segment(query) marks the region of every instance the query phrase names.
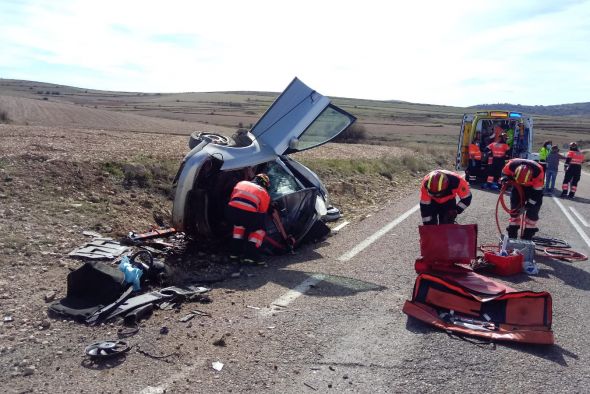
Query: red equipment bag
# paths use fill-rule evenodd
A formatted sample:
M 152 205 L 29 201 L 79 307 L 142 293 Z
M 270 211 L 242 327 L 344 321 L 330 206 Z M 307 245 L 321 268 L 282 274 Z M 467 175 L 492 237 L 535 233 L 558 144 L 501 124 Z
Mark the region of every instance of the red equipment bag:
M 417 319 L 449 332 L 480 337 L 498 341 L 511 341 L 535 344 L 554 344 L 554 336 L 551 330 L 552 318 L 552 296 L 546 292 L 517 291 L 472 272 L 462 275 L 446 275 L 420 274 L 416 280 L 411 301 L 405 301 L 403 312 Z
M 403 312 L 410 316 L 451 333 L 470 335 L 495 340 L 511 341 L 538 344 L 554 344 L 554 336 L 551 330 L 552 318 L 552 296 L 546 292 L 517 291 L 484 276 L 474 273 L 467 265 L 476 257 L 477 233 L 477 225 L 452 225 L 428 225 L 419 227 L 421 252 L 423 256 L 416 261 L 415 268 L 419 274 L 415 282 L 412 299 L 405 302 Z
M 468 271 L 465 267 L 457 266 L 457 264 L 470 264 L 471 261 L 476 258 L 477 250 L 476 246 L 477 242 L 477 224 L 464 225 L 454 224 L 444 224 L 442 225 L 423 225 L 419 226 L 421 257 L 416 260 L 415 268 L 417 273 L 429 272 L 431 271 L 454 272 L 458 273 Z

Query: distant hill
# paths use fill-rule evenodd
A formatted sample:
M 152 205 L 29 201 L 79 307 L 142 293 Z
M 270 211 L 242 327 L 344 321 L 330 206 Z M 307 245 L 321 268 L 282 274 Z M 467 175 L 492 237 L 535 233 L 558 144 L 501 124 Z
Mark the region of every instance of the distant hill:
M 590 102 L 578 103 L 542 106 L 539 105 L 535 106 L 528 106 L 524 105 L 503 103 L 501 104 L 484 104 L 468 107 L 475 110 L 479 109 L 484 110 L 488 110 L 495 109 L 512 111 L 535 115 L 556 116 L 590 116 Z

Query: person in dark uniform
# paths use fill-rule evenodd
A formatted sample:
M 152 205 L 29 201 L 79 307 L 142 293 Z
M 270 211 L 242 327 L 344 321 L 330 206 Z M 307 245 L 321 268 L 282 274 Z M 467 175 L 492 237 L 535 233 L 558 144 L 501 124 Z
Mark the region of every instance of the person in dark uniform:
M 226 217 L 233 225 L 232 241 L 231 245 L 230 258 L 237 259 L 242 257 L 242 261 L 246 263 L 264 263 L 263 258 L 259 251 L 266 234 L 264 227 L 265 218 L 270 206 L 270 196 L 268 192 L 270 185 L 269 177 L 264 172 L 256 175 L 252 181 L 241 181 L 237 183 L 233 189 L 229 202 L 226 209 Z
M 581 167 L 585 159 L 585 157 L 583 153 L 579 151 L 576 141 L 569 144 L 569 150 L 566 156 L 565 164 L 564 165 L 565 173 L 562 185 L 562 192 L 561 197 L 565 197 L 574 198 L 581 175 Z M 569 194 L 567 193 L 569 188 Z
M 503 175 L 501 182 L 504 183 L 512 181 L 514 186 L 510 196 L 510 200 L 511 210 L 508 227 L 506 228 L 509 238 L 517 238 L 519 230 L 522 224 L 522 210 L 524 210 L 524 228 L 521 239 L 531 240 L 533 236 L 538 230 L 537 224 L 539 217 L 539 213 L 543 198 L 544 176 L 544 172 L 542 166 L 538 163 L 532 160 L 522 159 L 511 159 L 504 167 L 502 171 Z
M 456 216 L 464 211 L 470 204 L 472 197 L 469 186 L 466 180 L 458 174 L 445 170 L 434 170 L 425 176 L 421 184 L 420 201 L 420 208 L 423 224 L 427 225 L 448 224 L 454 223 Z M 459 202 L 455 201 L 458 196 Z

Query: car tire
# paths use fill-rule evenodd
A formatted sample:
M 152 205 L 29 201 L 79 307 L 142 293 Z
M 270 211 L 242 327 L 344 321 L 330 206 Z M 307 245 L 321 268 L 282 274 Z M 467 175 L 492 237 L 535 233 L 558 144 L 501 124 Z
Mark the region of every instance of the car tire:
M 228 137 L 218 134 L 214 133 L 202 132 L 195 131 L 190 135 L 188 144 L 190 149 L 192 149 L 198 145 L 204 140 L 208 139 L 211 143 L 225 146 L 230 145 L 230 140 Z

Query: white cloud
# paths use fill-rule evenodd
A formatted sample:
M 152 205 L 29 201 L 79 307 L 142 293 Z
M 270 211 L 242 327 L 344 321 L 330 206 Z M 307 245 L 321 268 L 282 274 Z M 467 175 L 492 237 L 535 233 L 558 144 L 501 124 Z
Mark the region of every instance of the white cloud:
M 564 1 L 557 4 L 547 1 L 487 1 L 481 0 L 445 2 L 424 0 L 408 3 L 373 1 L 323 1 L 301 0 L 296 2 L 219 0 L 214 2 L 111 0 L 91 2 L 73 0 L 11 2 L 0 5 L 0 76 L 69 84 L 78 83 L 90 88 L 149 91 L 280 90 L 296 75 L 325 95 L 380 99 L 394 99 L 435 104 L 466 105 L 488 102 L 516 102 L 524 104 L 553 104 L 565 102 L 588 101 L 590 53 L 584 49 L 590 37 L 590 1 Z M 79 75 L 72 73 L 75 69 L 85 70 Z M 65 71 L 59 74 L 61 64 Z

